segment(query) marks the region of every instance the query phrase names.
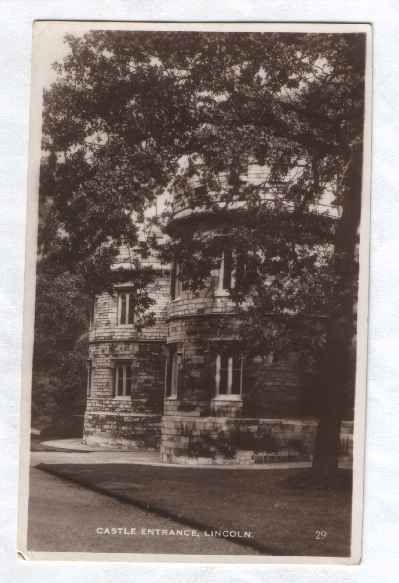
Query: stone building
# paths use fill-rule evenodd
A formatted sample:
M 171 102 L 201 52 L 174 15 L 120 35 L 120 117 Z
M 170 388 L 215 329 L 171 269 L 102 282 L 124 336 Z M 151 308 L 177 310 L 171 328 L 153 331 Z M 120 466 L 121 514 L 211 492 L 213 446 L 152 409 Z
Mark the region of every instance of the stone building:
M 208 283 L 197 293 L 186 291 L 179 275 L 179 265 L 165 266 L 154 258 L 151 262 L 157 276 L 148 291 L 155 301 L 156 320 L 154 325 L 137 329 L 135 320 L 134 297 L 130 283 L 116 284 L 113 294 L 106 293 L 96 298 L 89 345 L 87 403 L 84 426 L 84 439 L 87 444 L 129 448 L 159 448 L 161 461 L 172 463 L 260 463 L 270 461 L 311 459 L 317 423 L 306 406 L 306 393 L 310 390 L 301 374 L 296 353 L 292 353 L 277 361 L 272 354 L 247 358 L 239 351 L 237 334 L 238 316 L 229 292 L 240 276 L 240 258 L 233 251 L 222 251 L 217 267 L 210 274 Z M 208 217 L 199 209 L 177 210 L 172 220 L 183 229 L 209 229 Z M 341 429 L 342 454 L 351 456 L 351 422 L 349 414 Z M 129 265 L 129 249 L 123 248 L 115 267 Z M 213 222 L 214 236 L 219 236 L 225 225 Z
M 84 439 L 86 443 L 93 445 L 115 446 L 123 448 L 150 448 L 159 447 L 161 417 L 163 408 L 165 345 L 167 334 L 166 309 L 169 302 L 170 290 L 170 269 L 153 259 L 151 266 L 156 274 L 154 282 L 149 287 L 149 293 L 156 301 L 152 309 L 155 313 L 155 324 L 139 329 L 136 325 L 136 315 L 134 309 L 134 294 L 129 283 L 115 284 L 113 294 L 107 292 L 95 298 L 94 306 L 89 335 L 89 344 L 86 410 L 84 420 Z M 122 247 L 115 266 L 117 269 L 130 268 L 130 256 L 128 247 Z

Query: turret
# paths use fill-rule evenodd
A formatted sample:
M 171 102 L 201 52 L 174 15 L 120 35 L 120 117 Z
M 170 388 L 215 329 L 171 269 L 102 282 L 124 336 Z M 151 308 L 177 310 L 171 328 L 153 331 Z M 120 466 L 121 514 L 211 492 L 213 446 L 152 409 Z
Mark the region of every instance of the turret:
M 241 449 L 254 452 L 258 447 L 268 448 L 275 438 L 281 444 L 288 434 L 283 427 L 287 420 L 299 419 L 304 413 L 305 393 L 306 389 L 298 362 L 298 356 L 293 350 L 277 360 L 272 352 L 248 356 L 239 339 L 240 315 L 230 293 L 247 267 L 245 258 L 240 249 L 230 244 L 224 248 L 223 239 L 233 221 L 245 221 L 247 209 L 246 201 L 237 197 L 230 200 L 213 198 L 213 205 L 184 206 L 180 197 L 180 204 L 176 204 L 169 228 L 171 232 L 200 232 L 219 241 L 219 253 L 202 288 L 195 291 L 186 290 L 178 256 L 172 268 L 171 281 L 171 300 L 167 309 L 167 356 L 165 398 L 161 446 L 161 457 L 164 461 L 193 463 L 193 459 L 201 457 L 225 463 Z M 295 210 L 292 204 L 281 202 L 273 188 L 266 188 L 259 196 L 260 204 L 274 212 L 278 206 L 281 220 Z M 310 444 L 314 432 L 315 422 L 299 424 Z M 282 431 L 271 438 L 272 429 L 280 426 Z M 204 192 L 199 192 L 198 200 L 202 200 Z M 320 220 L 325 220 L 324 214 L 320 213 Z M 270 313 L 271 323 L 276 315 Z

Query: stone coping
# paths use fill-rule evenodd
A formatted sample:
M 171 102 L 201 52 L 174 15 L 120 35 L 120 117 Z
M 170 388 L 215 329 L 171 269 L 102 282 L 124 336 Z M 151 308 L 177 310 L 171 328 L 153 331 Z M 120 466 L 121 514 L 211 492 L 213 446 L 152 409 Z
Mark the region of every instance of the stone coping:
M 103 415 L 121 417 L 151 418 L 159 419 L 160 420 L 163 416 L 159 413 L 136 413 L 122 410 L 114 411 L 101 410 L 91 409 L 86 409 L 86 415 Z M 125 402 L 131 403 L 127 398 Z M 121 400 L 123 403 L 122 399 Z
M 302 426 L 304 425 L 317 426 L 319 422 L 316 418 L 283 417 L 275 417 L 271 418 L 261 417 L 245 417 L 241 416 L 237 417 L 222 416 L 216 415 L 200 416 L 185 414 L 186 415 L 176 414 L 170 415 L 162 415 L 162 421 L 164 422 L 178 420 L 185 421 L 187 422 L 191 418 L 197 422 L 216 420 L 222 422 L 223 420 L 235 422 L 242 421 L 246 423 L 255 423 L 260 422 L 263 424 L 267 423 L 274 424 L 286 424 Z M 353 420 L 341 420 L 341 428 L 344 428 L 348 430 L 353 430 Z

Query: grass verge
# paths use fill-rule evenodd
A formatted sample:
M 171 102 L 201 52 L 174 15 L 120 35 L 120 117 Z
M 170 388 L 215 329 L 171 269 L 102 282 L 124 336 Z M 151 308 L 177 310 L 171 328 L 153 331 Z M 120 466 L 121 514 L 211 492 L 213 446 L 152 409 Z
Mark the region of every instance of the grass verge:
M 266 555 L 285 556 L 306 556 L 347 557 L 350 553 L 351 492 L 351 471 L 341 470 L 340 486 L 333 490 L 296 487 L 309 475 L 309 470 L 248 470 L 157 467 L 129 464 L 39 464 L 38 468 L 124 502 L 158 514 L 200 530 L 251 530 L 255 536 L 251 539 L 245 539 L 245 545 Z M 244 540 L 232 538 L 232 542 L 243 544 Z

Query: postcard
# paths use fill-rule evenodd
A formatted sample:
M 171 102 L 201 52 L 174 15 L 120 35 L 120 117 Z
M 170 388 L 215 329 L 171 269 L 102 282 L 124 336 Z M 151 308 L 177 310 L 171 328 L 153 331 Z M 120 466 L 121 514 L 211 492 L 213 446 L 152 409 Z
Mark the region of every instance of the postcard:
M 194 23 L 36 21 L 33 28 L 32 90 L 28 220 L 26 263 L 20 501 L 18 553 L 22 559 L 112 560 L 359 563 L 361 557 L 366 389 L 369 221 L 370 206 L 371 26 L 366 24 Z

